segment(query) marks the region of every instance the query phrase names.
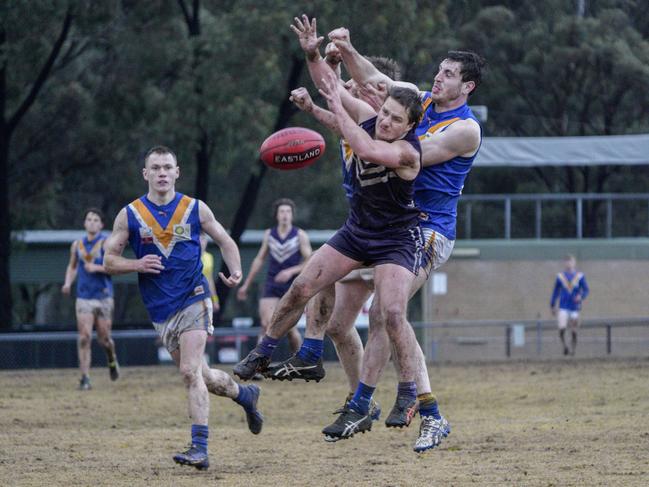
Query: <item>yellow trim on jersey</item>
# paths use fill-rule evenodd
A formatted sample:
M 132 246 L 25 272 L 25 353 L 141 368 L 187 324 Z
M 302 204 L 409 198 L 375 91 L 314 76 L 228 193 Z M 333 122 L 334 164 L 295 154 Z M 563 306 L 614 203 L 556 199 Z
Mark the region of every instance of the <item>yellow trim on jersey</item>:
M 573 277 L 571 281 L 568 280 L 564 273 L 559 273 L 558 278 L 565 289 L 570 293 L 572 293 L 573 289 L 578 285 L 583 276 L 583 273 L 576 273 Z
M 431 104 L 432 102 L 432 98 L 428 98 L 423 102 L 422 107 L 423 111 L 425 112 Z
M 134 200 L 131 204 L 144 222 L 151 230 L 155 239 L 167 250 L 173 239 L 174 235 L 172 230 L 174 226 L 181 223 L 192 200 L 189 196 L 183 195 L 176 208 L 166 227 L 163 229 L 144 203 L 140 199 Z
M 87 250 L 83 242 L 83 239 L 78 240 L 77 248 L 82 259 L 89 263 L 99 256 L 99 252 L 103 239 L 99 238 L 98 239 L 90 250 L 90 251 Z
M 428 128 L 426 132 L 419 136 L 419 139 L 422 140 L 429 135 L 429 134 L 437 133 L 436 132 L 461 119 L 458 117 L 442 121 Z

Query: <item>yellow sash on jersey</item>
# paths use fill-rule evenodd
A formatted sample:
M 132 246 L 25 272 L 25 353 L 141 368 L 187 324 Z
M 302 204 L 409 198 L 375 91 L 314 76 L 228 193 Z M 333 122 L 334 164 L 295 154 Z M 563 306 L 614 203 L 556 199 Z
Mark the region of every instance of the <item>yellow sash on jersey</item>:
M 562 286 L 571 294 L 573 290 L 578 285 L 582 277 L 583 277 L 583 273 L 576 273 L 570 281 L 567 278 L 564 273 L 559 273 L 558 278 Z
M 450 119 L 438 122 L 427 129 L 427 131 L 419 136 L 419 139 L 422 140 L 427 137 L 443 129 L 449 125 L 459 120 L 460 120 L 459 116 Z
M 90 250 L 87 250 L 84 244 L 82 239 L 78 241 L 78 246 L 77 246 L 80 256 L 84 261 L 89 263 L 100 256 L 100 251 L 103 240 L 99 237 Z
M 195 204 L 196 200 L 183 194 L 173 214 L 165 228 L 162 228 L 145 204 L 139 199 L 132 202 L 129 206 L 141 226 L 150 229 L 153 242 L 166 257 L 168 258 L 177 240 L 188 240 L 191 236 L 186 234 L 191 232 L 186 223 Z

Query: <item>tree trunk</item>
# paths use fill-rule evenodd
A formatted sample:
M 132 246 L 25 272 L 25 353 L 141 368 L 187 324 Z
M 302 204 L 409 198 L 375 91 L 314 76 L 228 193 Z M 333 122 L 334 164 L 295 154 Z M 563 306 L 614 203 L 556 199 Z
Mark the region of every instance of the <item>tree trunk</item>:
M 257 165 L 250 176 L 230 229 L 230 235 L 239 246 L 241 235 L 246 228 L 250 216 L 254 210 L 260 187 L 267 168 L 259 159 Z M 286 95 L 281 103 L 273 130 L 274 132 L 286 127 L 290 119 L 297 111 Z M 304 60 L 293 56 L 285 93 L 289 93 L 298 87 L 298 83 L 305 64 Z M 216 287 L 221 304 L 220 315 L 225 310 L 230 290 L 221 280 L 217 278 Z M 220 271 L 229 276 L 226 264 L 222 263 Z
M 3 117 L 0 123 L 0 240 L 0 329 L 7 329 L 12 327 L 12 303 L 10 273 L 11 229 L 10 216 L 10 208 L 8 180 L 9 136 L 6 125 Z M 1 102 L 4 106 L 4 97 Z M 5 93 L 0 93 L 1 97 Z

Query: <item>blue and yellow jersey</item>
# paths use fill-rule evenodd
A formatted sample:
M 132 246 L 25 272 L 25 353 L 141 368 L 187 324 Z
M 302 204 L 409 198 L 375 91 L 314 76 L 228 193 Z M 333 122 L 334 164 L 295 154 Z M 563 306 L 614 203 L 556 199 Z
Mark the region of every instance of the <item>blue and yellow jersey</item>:
M 343 183 L 342 184 L 347 199 L 351 200 L 353 193 L 353 175 L 351 171 L 351 167 L 353 160 L 354 153 L 349 144 L 345 139 L 341 138 L 340 141 L 340 148 L 342 168 Z
M 84 299 L 103 299 L 113 297 L 113 286 L 111 277 L 104 273 L 91 273 L 85 270 L 84 263 L 93 263 L 99 265 L 103 265 L 104 253 L 103 245 L 106 239 L 104 235 L 99 234 L 94 240 L 89 241 L 87 236 L 76 242 L 76 255 L 78 260 L 77 271 L 77 297 Z
M 581 309 L 581 302 L 589 295 L 589 288 L 584 274 L 580 272 L 571 273 L 569 272 L 560 272 L 557 276 L 551 299 L 550 305 L 553 309 L 559 299 L 559 308 L 570 311 L 577 311 Z M 579 301 L 575 298 L 579 296 Z
M 415 182 L 415 203 L 425 214 L 422 225 L 427 226 L 440 233 L 450 240 L 455 240 L 456 236 L 457 204 L 463 188 L 466 177 L 478 152 L 470 157 L 455 157 L 445 162 L 423 168 Z M 423 101 L 424 115 L 415 132 L 421 142 L 435 133 L 445 130 L 453 123 L 460 120 L 473 119 L 479 124 L 478 120 L 466 104 L 453 110 L 437 113 L 432 102 L 430 92 L 424 92 Z
M 159 323 L 164 321 L 193 303 L 210 296 L 208 284 L 202 272 L 200 237 L 201 229 L 198 200 L 176 192 L 175 197 L 170 203 L 160 206 L 154 204 L 144 195 L 126 206 L 128 216 L 129 242 L 137 258 L 152 254 L 161 256 L 164 269 L 160 274 L 148 274 L 142 273 L 138 274 L 139 286 L 144 303 L 153 322 Z

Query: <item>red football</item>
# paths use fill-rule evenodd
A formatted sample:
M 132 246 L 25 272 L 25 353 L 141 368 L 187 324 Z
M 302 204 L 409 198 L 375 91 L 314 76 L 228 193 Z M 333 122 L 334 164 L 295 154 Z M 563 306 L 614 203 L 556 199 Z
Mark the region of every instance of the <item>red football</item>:
M 260 150 L 260 157 L 263 162 L 270 167 L 282 170 L 291 170 L 303 168 L 312 164 L 323 155 L 325 148 L 325 142 L 322 136 L 317 132 L 306 128 L 298 127 L 290 127 L 278 131 L 269 136 L 262 144 Z

